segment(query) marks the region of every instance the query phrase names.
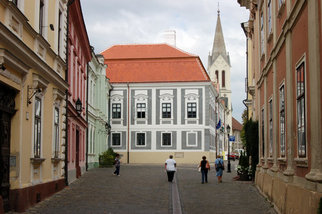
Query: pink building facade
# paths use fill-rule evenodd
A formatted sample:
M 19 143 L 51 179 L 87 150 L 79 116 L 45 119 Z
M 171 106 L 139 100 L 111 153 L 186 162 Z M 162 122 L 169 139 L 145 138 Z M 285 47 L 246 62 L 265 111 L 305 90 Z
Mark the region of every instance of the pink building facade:
M 67 119 L 68 117 L 67 128 L 68 149 L 67 153 L 68 165 L 67 163 L 68 173 L 67 178 L 69 184 L 81 176 L 86 170 L 86 131 L 87 127 L 86 116 L 86 94 L 87 64 L 91 59 L 91 55 L 89 42 L 81 8 L 80 0 L 76 0 L 74 1 L 70 1 L 68 19 L 68 73 L 67 78 L 69 85 L 67 111 Z M 76 111 L 76 103 L 80 101 L 82 105 L 81 111 Z

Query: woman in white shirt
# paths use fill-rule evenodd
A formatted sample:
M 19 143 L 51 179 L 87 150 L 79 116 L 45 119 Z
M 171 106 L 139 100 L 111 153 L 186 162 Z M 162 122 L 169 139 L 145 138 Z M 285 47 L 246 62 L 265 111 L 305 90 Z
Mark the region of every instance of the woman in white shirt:
M 171 181 L 173 180 L 176 169 L 176 162 L 173 158 L 173 155 L 171 155 L 170 154 L 169 159 L 168 158 L 165 162 L 165 168 L 167 172 L 168 180 L 169 182 L 173 182 Z

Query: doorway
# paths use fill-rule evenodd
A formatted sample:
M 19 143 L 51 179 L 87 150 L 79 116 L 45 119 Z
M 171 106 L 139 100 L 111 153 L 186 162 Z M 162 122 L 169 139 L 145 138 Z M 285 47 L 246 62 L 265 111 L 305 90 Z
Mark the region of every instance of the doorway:
M 79 178 L 81 176 L 81 172 L 79 163 L 80 159 L 79 144 L 80 144 L 79 141 L 79 131 L 77 128 L 76 133 L 76 160 L 75 164 L 76 172 L 76 178 Z
M 11 118 L 15 112 L 15 103 L 14 99 L 15 99 L 16 92 L 8 87 L 0 84 L 0 142 L 0 194 L 2 198 L 4 211 L 6 212 L 10 210 L 9 203 L 10 181 L 10 148 Z

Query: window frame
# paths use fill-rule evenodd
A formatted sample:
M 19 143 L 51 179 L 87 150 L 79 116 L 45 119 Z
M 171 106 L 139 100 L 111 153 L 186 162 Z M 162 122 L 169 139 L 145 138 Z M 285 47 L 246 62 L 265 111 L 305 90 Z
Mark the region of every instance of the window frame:
M 280 149 L 280 157 L 285 157 L 286 147 L 285 128 L 285 87 L 284 83 L 280 86 L 279 91 L 279 139 L 280 145 L 279 143 Z
M 111 146 L 114 147 L 121 147 L 122 145 L 122 139 L 121 141 L 122 137 L 120 132 L 113 132 L 115 133 L 110 133 L 112 134 L 111 139 Z M 115 135 L 119 135 L 119 145 L 114 144 L 114 136 L 117 136 Z
M 222 77 L 221 75 L 222 79 L 222 84 L 221 84 L 224 89 L 226 86 L 226 81 L 225 83 L 226 78 L 225 74 L 225 70 L 222 70 Z
M 138 103 L 136 103 L 136 118 L 139 119 L 146 119 L 146 103 L 142 102 Z
M 161 147 L 172 147 L 172 133 L 170 132 L 162 132 L 161 135 Z M 164 135 L 169 135 L 170 137 L 169 136 L 170 144 L 171 145 L 165 145 L 164 142 Z
M 296 97 L 296 119 L 297 127 L 296 125 L 297 139 L 297 153 L 298 157 L 302 158 L 306 158 L 307 156 L 307 142 L 306 135 L 307 137 L 306 126 L 306 87 L 305 89 L 306 85 L 305 83 L 306 79 L 305 74 L 306 76 L 305 61 L 301 61 L 296 67 Z M 303 81 L 302 81 L 303 86 L 300 86 L 300 89 L 299 88 L 298 82 L 299 75 L 299 71 L 302 71 Z M 302 138 L 299 136 L 299 129 L 302 129 L 303 134 Z M 300 138 L 301 139 L 305 142 L 300 142 Z M 301 147 L 304 147 L 303 151 L 302 151 Z M 300 95 L 299 93 L 299 89 L 300 91 Z M 301 116 L 298 115 L 301 114 Z
M 261 56 L 264 55 L 265 52 L 264 47 L 265 39 L 264 24 L 264 14 L 262 10 L 261 9 L 260 18 L 260 40 L 261 44 L 260 42 L 261 45 L 260 46 Z
M 164 119 L 171 119 L 172 117 L 172 103 L 170 102 L 165 102 L 161 103 L 161 118 Z M 165 109 L 166 111 L 163 110 Z M 164 106 L 165 105 L 167 106 Z
M 112 119 L 122 119 L 122 104 L 120 103 L 112 103 L 112 109 L 111 107 L 112 113 Z
M 261 141 L 262 147 L 262 154 L 261 154 L 264 159 L 265 155 L 265 127 L 264 112 L 265 114 L 264 108 L 262 108 L 261 113 L 261 137 L 262 143 Z
M 198 110 L 197 109 L 197 102 L 187 102 L 186 109 L 187 107 L 186 113 L 187 111 L 187 119 L 196 119 L 197 117 Z M 189 104 L 192 105 L 194 104 L 194 106 L 190 106 L 189 108 Z M 195 111 L 193 111 L 193 108 L 195 108 Z M 188 110 L 191 109 L 191 111 Z
M 39 0 L 39 34 L 42 36 L 44 36 L 44 28 L 43 30 L 45 19 L 44 21 L 45 15 L 45 4 L 44 0 Z
M 274 150 L 273 149 L 273 100 L 272 98 L 270 99 L 268 105 L 269 103 L 269 112 L 268 110 L 269 116 L 269 128 L 268 126 L 269 130 L 269 156 L 272 157 L 273 155 Z
M 135 143 L 136 141 L 136 146 L 139 147 L 146 147 L 147 146 L 146 143 L 146 133 L 144 132 L 137 132 L 136 135 L 136 139 Z M 139 135 L 140 135 L 144 136 L 143 140 L 144 138 L 144 144 L 139 144 Z
M 273 28 L 272 23 L 273 25 L 272 20 L 272 0 L 268 0 L 267 6 L 268 18 L 267 23 L 268 21 L 268 34 L 269 36 L 272 32 L 272 26 Z
M 60 114 L 59 107 L 55 106 L 57 107 L 54 107 L 54 157 L 57 158 L 59 157 L 59 153 L 60 149 L 59 150 L 60 145 L 59 132 Z M 57 122 L 56 120 L 57 118 Z
M 42 100 L 41 98 L 36 96 L 34 100 L 34 124 L 33 129 L 34 134 L 33 145 L 33 154 L 34 158 L 41 158 L 41 153 L 42 145 L 41 147 L 42 129 Z M 36 106 L 37 103 L 39 103 L 39 116 L 37 113 L 38 108 Z

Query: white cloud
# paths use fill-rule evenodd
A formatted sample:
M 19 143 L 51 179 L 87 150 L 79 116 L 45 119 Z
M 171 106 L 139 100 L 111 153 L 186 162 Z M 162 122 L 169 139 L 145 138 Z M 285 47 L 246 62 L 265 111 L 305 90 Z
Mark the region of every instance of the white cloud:
M 177 40 L 177 47 L 192 54 L 199 55 L 206 69 L 208 54 L 212 47 L 217 19 L 218 1 L 208 0 L 107 0 L 81 0 L 83 13 L 91 45 L 94 46 L 97 53 L 101 52 L 113 45 L 118 44 L 145 43 L 163 43 L 162 37 L 162 33 L 167 30 L 176 30 Z M 220 17 L 226 44 L 226 48 L 230 55 L 232 68 L 231 71 L 231 78 L 233 111 L 233 115 L 237 120 L 241 121 L 241 114 L 245 107 L 242 102 L 245 96 L 244 82 L 245 76 L 245 36 L 239 23 L 247 21 L 249 15 L 245 9 L 240 7 L 236 0 L 224 1 L 220 0 Z

